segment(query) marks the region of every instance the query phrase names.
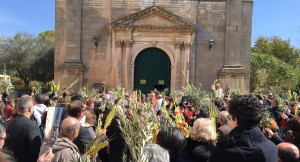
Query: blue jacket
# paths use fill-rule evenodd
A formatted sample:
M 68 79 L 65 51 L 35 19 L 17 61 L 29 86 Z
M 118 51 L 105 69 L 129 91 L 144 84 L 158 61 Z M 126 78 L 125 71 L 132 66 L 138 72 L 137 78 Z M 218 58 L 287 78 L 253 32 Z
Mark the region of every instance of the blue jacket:
M 240 124 L 229 133 L 229 138 L 224 140 L 217 143 L 217 148 L 215 152 L 210 156 L 209 162 L 276 162 L 278 159 L 278 153 L 276 145 L 265 137 L 265 136 L 258 126 L 253 124 Z

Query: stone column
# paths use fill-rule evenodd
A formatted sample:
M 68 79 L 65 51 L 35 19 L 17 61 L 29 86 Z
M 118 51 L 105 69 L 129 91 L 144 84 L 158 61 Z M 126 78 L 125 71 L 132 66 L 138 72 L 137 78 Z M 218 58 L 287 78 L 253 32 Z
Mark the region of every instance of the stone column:
M 183 61 L 184 65 L 183 70 L 185 74 L 185 78 L 186 80 L 182 83 L 184 83 L 183 86 L 184 86 L 188 85 L 186 84 L 189 83 L 189 73 L 190 71 L 189 66 L 190 68 L 189 63 L 190 60 L 189 59 L 190 55 L 189 57 L 191 47 L 191 43 L 189 42 L 183 42 L 184 54 L 184 61 L 183 59 L 184 63 Z
M 125 46 L 124 50 L 125 50 L 123 53 L 123 73 L 122 82 L 123 88 L 124 86 L 127 90 L 129 87 L 128 83 L 129 77 L 128 79 L 129 75 L 128 77 L 129 72 L 128 70 L 128 66 L 130 63 L 128 61 L 128 57 L 130 54 L 131 48 L 133 44 L 133 41 L 131 40 L 127 40 L 125 41 L 124 42 L 124 48 Z
M 225 61 L 224 65 L 235 65 L 240 63 L 241 41 L 241 17 L 242 19 L 241 8 L 242 10 L 241 3 L 243 2 L 239 1 L 227 0 L 227 13 L 226 18 L 227 20 L 226 25 L 225 44 Z
M 176 41 L 175 43 L 174 41 L 175 57 L 175 61 L 174 66 L 178 67 L 172 70 L 176 70 L 174 74 L 175 74 L 175 76 L 171 78 L 175 78 L 175 89 L 172 90 L 180 90 L 181 88 L 181 78 L 182 74 L 181 65 L 181 47 L 182 43 L 180 41 Z
M 113 59 L 113 69 L 116 69 L 114 70 L 115 76 L 115 84 L 116 86 L 120 86 L 122 84 L 121 79 L 122 81 L 122 50 L 124 43 L 124 41 L 122 40 L 118 40 L 115 42 L 116 48 L 117 48 L 115 57 Z
M 133 90 L 134 88 L 134 70 L 135 64 L 130 64 L 130 81 L 129 79 L 130 83 L 128 87 L 128 90 Z

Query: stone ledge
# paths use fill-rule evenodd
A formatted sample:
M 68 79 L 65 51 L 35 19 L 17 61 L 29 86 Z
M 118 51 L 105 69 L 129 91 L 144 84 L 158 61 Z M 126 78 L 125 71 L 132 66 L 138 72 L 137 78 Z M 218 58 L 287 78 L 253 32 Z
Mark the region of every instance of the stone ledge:
M 222 69 L 220 70 L 219 75 L 230 74 L 245 74 L 244 70 L 242 66 L 243 65 L 236 64 L 238 65 L 223 65 Z
M 84 67 L 84 63 L 83 65 L 82 61 L 65 61 L 61 68 L 61 70 L 70 70 L 68 69 L 75 70 L 83 70 L 85 69 Z

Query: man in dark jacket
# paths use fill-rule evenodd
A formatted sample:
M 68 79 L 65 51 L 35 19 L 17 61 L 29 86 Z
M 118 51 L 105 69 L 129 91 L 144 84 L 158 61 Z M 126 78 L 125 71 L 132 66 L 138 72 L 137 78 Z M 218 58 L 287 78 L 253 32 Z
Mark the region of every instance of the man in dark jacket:
M 5 147 L 12 151 L 13 151 L 15 159 L 19 162 L 36 162 L 38 158 L 39 153 L 42 142 L 41 132 L 40 132 L 39 128 L 36 123 L 30 120 L 30 116 L 32 115 L 34 110 L 32 97 L 25 95 L 18 99 L 17 104 L 17 108 L 18 116 L 12 119 L 9 123 L 7 129 L 7 133 L 9 137 L 6 142 Z
M 258 124 L 262 117 L 261 111 L 262 107 L 258 99 L 250 95 L 244 95 L 242 96 L 237 96 L 233 97 L 229 104 L 229 112 L 233 119 L 237 121 L 237 125 L 229 134 L 228 139 L 226 139 L 217 143 L 217 150 L 211 155 L 210 162 L 276 162 L 278 157 L 277 147 L 274 143 L 268 140 L 258 126 Z

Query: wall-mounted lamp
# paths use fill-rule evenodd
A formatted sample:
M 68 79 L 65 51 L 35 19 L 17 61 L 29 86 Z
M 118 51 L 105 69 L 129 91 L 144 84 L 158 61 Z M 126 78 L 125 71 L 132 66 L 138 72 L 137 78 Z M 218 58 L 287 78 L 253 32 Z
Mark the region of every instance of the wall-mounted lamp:
M 98 44 L 98 40 L 95 35 L 93 38 L 93 41 L 96 48 Z
M 213 46 L 214 42 L 215 41 L 211 38 L 209 41 L 209 48 L 211 48 Z

